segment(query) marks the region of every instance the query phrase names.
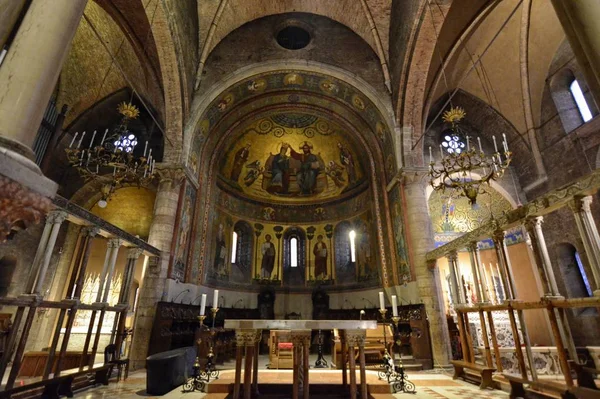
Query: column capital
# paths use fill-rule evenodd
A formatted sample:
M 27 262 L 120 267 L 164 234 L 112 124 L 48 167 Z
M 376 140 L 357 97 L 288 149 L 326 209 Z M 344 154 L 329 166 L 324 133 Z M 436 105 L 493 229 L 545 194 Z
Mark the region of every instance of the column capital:
M 476 252 L 480 249 L 478 249 L 478 245 L 477 241 L 471 241 L 466 247 L 466 249 L 470 252 Z
M 82 229 L 82 234 L 85 236 L 94 237 L 99 234 L 100 230 L 99 227 L 95 226 L 87 226 Z
M 305 346 L 310 344 L 310 341 L 312 330 L 292 330 L 291 335 L 291 339 L 290 339 L 294 346 Z
M 346 330 L 346 335 L 347 341 L 349 346 L 357 346 L 361 347 L 365 345 L 366 335 L 366 331 L 364 330 L 358 329 L 355 329 L 351 330 Z
M 506 232 L 502 230 L 497 230 L 492 233 L 491 237 L 495 244 L 504 244 L 504 241 Z
M 238 329 L 235 331 L 236 341 L 236 346 L 240 347 L 247 346 L 253 346 L 256 342 L 258 334 L 261 330 L 253 329 Z
M 583 197 L 577 197 L 573 198 L 573 200 L 569 202 L 569 206 L 573 212 L 588 212 L 592 211 L 590 207 L 593 199 L 592 196 L 587 196 Z
M 123 240 L 119 238 L 112 238 L 108 240 L 108 248 L 117 248 L 121 246 L 123 242 Z
M 50 212 L 49 212 L 47 216 L 47 223 L 58 224 L 62 224 L 63 220 L 64 222 L 68 216 L 68 213 L 64 211 L 60 210 L 54 210 Z
M 160 184 L 169 184 L 173 188 L 177 186 L 182 183 L 185 176 L 185 171 L 183 166 L 178 164 L 161 164 L 156 164 L 156 172 Z
M 137 260 L 142 253 L 143 251 L 143 249 L 136 247 L 132 247 L 128 249 L 127 254 L 127 259 L 133 259 Z
M 541 227 L 544 221 L 544 219 L 541 215 L 536 217 L 528 217 L 523 223 L 526 229 L 532 231 Z
M 452 250 L 446 253 L 446 258 L 447 256 L 448 260 L 453 260 L 454 262 L 457 258 L 458 257 L 457 250 Z

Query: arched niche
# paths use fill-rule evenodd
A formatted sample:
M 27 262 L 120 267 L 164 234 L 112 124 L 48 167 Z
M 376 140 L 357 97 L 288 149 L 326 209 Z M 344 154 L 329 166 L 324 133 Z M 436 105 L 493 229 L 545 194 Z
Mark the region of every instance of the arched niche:
M 290 287 L 295 286 L 304 286 L 306 282 L 307 265 L 310 268 L 307 258 L 307 240 L 305 231 L 301 228 L 294 226 L 285 230 L 283 234 L 283 269 L 282 274 L 284 286 Z M 292 252 L 296 251 L 296 262 L 292 263 Z M 294 244 L 297 247 L 293 249 Z
M 232 252 L 231 259 L 232 266 L 230 279 L 236 283 L 242 283 L 250 280 L 252 276 L 253 257 L 254 253 L 253 247 L 254 243 L 254 232 L 250 224 L 245 221 L 237 221 L 233 227 L 234 236 L 232 238 L 232 244 L 236 240 L 235 249 L 235 257 Z
M 334 243 L 335 247 L 334 251 L 335 263 L 335 274 L 337 284 L 344 285 L 349 285 L 357 282 L 356 255 L 352 256 L 352 248 L 350 236 L 351 232 L 355 231 L 354 227 L 349 221 L 343 221 L 335 226 L 334 231 Z

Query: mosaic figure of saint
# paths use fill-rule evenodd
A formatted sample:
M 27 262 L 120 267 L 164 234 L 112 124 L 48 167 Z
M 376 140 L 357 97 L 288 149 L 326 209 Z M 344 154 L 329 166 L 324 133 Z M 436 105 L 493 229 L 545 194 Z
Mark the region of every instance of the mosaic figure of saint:
M 268 191 L 275 193 L 287 193 L 289 189 L 290 176 L 289 173 L 289 157 L 287 154 L 289 147 L 288 143 L 283 143 L 278 154 L 273 158 L 271 167 L 272 177 Z
M 274 244 L 271 241 L 272 238 L 270 234 L 265 234 L 265 241 L 261 247 L 262 258 L 261 267 L 261 277 L 265 279 L 270 279 L 274 268 L 275 260 L 275 255 L 276 253 Z
M 222 275 L 227 275 L 226 266 L 227 250 L 226 246 L 223 223 L 220 223 L 217 235 L 217 240 L 215 262 L 215 270 L 217 274 Z
M 249 149 L 252 143 L 247 143 L 244 147 L 237 151 L 235 155 L 231 172 L 230 177 L 231 180 L 237 182 L 242 171 L 244 165 L 247 161 L 249 157 L 250 153 Z
M 346 170 L 348 176 L 348 180 L 350 185 L 354 184 L 357 180 L 356 171 L 354 160 L 354 158 L 350 151 L 340 142 L 338 142 L 337 145 L 340 152 L 340 161 Z
M 313 253 L 315 257 L 315 265 L 314 274 L 315 278 L 325 278 L 327 274 L 327 260 L 328 254 L 326 245 L 323 241 L 323 236 L 318 234 L 317 241 L 313 248 Z

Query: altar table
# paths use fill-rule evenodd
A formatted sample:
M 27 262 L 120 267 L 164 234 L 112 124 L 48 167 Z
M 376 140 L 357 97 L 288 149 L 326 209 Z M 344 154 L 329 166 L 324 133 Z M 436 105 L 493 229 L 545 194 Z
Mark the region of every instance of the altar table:
M 291 330 L 291 340 L 293 344 L 294 357 L 293 372 L 293 399 L 299 399 L 301 392 L 304 399 L 309 399 L 309 354 L 311 330 L 339 330 L 342 347 L 347 348 L 348 354 L 346 358 L 346 350 L 342 350 L 342 383 L 344 387 L 348 387 L 348 379 L 346 367 L 346 359 L 348 360 L 350 384 L 350 399 L 356 399 L 357 395 L 356 369 L 354 348 L 359 347 L 359 360 L 361 397 L 366 399 L 367 395 L 365 360 L 364 349 L 366 329 L 377 329 L 377 322 L 373 320 L 225 320 L 224 328 L 236 330 L 236 360 L 233 399 L 240 399 L 242 358 L 244 358 L 244 388 L 243 399 L 250 399 L 253 392 L 258 395 L 258 349 L 263 329 L 276 330 Z

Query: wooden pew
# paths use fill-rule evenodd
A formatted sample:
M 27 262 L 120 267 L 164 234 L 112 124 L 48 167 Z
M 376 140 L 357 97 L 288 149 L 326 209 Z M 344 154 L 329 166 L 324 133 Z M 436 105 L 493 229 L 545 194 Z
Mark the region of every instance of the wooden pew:
M 554 381 L 539 380 L 537 381 L 531 381 L 518 376 L 507 374 L 503 374 L 503 377 L 509 381 L 511 387 L 511 391 L 509 397 L 511 399 L 524 398 L 528 398 L 532 396 L 527 394 L 530 392 L 537 394 L 535 397 L 539 397 L 540 394 L 550 395 L 554 397 L 558 396 L 564 399 L 572 399 L 579 398 L 579 396 L 572 396 L 570 390 L 565 384 Z M 600 398 L 600 396 L 596 396 L 597 399 Z
M 467 379 L 467 375 L 464 370 L 467 369 L 475 372 L 479 375 L 480 379 L 480 389 L 485 389 L 489 387 L 493 388 L 495 384 L 492 378 L 492 374 L 497 370 L 494 368 L 485 366 L 460 360 L 452 360 L 451 363 L 453 364 L 455 372 L 454 373 L 453 379 L 461 378 L 465 380 Z

